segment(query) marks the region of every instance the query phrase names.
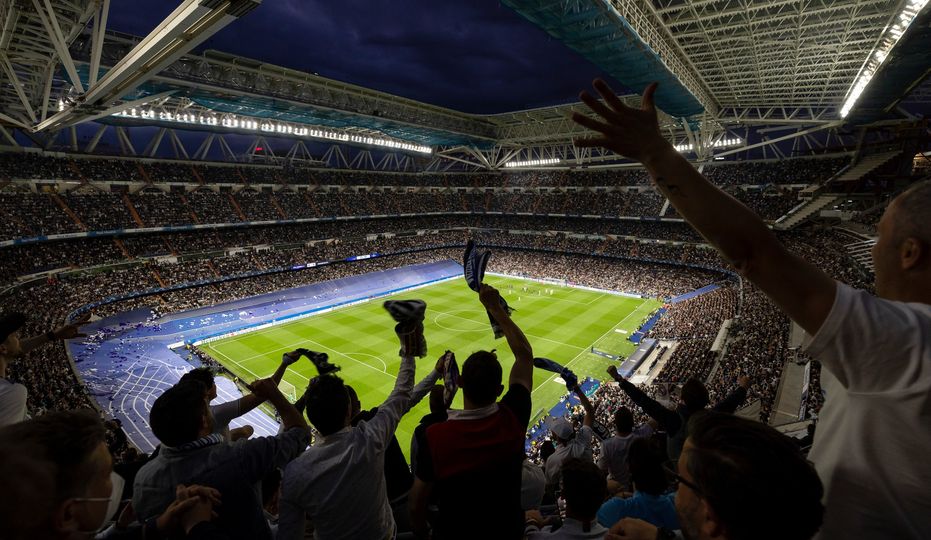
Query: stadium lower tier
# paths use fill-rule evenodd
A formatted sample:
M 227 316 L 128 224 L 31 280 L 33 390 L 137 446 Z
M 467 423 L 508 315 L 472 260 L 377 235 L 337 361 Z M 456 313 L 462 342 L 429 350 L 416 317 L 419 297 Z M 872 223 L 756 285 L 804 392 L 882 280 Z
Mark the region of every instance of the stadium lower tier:
M 672 315 L 696 302 L 711 302 L 705 307 L 696 307 L 682 319 L 685 325 L 707 320 L 708 329 L 682 336 L 662 320 L 652 332 L 663 342 L 666 357 L 656 381 L 677 382 L 688 376 L 709 377 L 709 387 L 715 395 L 727 391 L 738 371 L 760 376 L 754 380 L 753 392 L 763 400 L 763 418 L 771 407 L 781 368 L 781 354 L 770 354 L 774 346 L 783 351 L 789 325 L 762 295 L 743 293 L 743 303 L 734 307 L 735 285 L 729 275 L 718 271 L 626 259 L 614 259 L 556 252 L 559 246 L 570 245 L 592 254 L 603 241 L 589 241 L 565 237 L 502 235 L 511 239 L 531 239 L 536 243 L 512 248 L 496 247 L 491 270 L 512 275 L 556 279 L 575 284 L 611 290 L 641 293 L 649 297 L 671 297 L 714 283 L 725 283 L 724 291 L 711 296 L 702 295 L 673 307 Z M 17 286 L 5 291 L 4 309 L 26 311 L 31 317 L 23 335 L 43 333 L 83 306 L 120 294 L 159 287 L 165 280 L 181 284 L 209 268 L 215 279 L 221 269 L 232 270 L 240 268 L 220 258 L 178 263 L 163 276 L 161 266 L 137 265 L 70 273 Z M 175 289 L 97 306 L 93 310 L 95 318 L 124 313 L 143 306 L 152 306 L 156 317 L 294 287 L 420 263 L 461 258 L 461 241 L 453 247 L 434 249 L 277 272 Z M 85 387 L 75 383 L 74 369 L 63 347 L 41 349 L 9 367 L 11 380 L 22 382 L 29 390 L 29 409 L 34 415 L 50 410 L 78 408 L 90 404 Z M 749 332 L 731 335 L 739 347 L 716 360 L 717 370 L 708 369 L 707 338 L 716 322 L 730 317 L 739 311 Z M 826 259 L 829 271 L 833 266 L 846 269 L 846 261 Z M 249 260 L 261 260 L 263 252 L 252 252 Z M 745 349 L 755 350 L 760 343 L 758 354 L 746 355 Z M 750 332 L 767 332 L 763 337 Z

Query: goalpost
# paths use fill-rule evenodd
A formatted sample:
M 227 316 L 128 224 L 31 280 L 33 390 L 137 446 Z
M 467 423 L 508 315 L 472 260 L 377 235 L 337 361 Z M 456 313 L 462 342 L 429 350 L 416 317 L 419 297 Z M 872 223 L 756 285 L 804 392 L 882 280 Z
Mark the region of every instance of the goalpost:
M 293 403 L 297 400 L 297 391 L 296 387 L 292 384 L 284 380 L 282 380 L 278 386 L 279 389 L 284 396 L 287 397 L 290 402 Z

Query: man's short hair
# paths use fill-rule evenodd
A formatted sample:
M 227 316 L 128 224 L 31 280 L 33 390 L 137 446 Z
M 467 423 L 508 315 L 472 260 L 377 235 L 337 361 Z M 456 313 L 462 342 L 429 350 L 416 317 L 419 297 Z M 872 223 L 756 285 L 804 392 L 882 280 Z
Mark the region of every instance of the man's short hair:
M 312 379 L 306 392 L 306 405 L 309 420 L 322 435 L 326 436 L 342 429 L 345 425 L 345 418 L 350 405 L 348 392 L 342 379 L 334 375 L 323 375 Z
M 927 217 L 931 212 L 931 180 L 925 180 L 912 185 L 901 194 L 896 200 L 895 228 L 894 229 L 896 246 L 909 237 L 916 238 L 927 245 L 931 244 L 931 221 Z
M 684 451 L 686 468 L 695 483 L 720 520 L 730 540 L 807 540 L 818 530 L 822 522 L 824 509 L 821 503 L 823 488 L 817 473 L 802 455 L 797 444 L 771 427 L 761 423 L 728 414 L 705 411 L 692 416 L 689 423 L 689 439 L 691 446 Z M 787 501 L 792 501 L 792 513 L 788 516 L 780 511 Z
M 566 501 L 567 506 L 576 514 L 583 518 L 593 519 L 606 497 L 606 479 L 604 473 L 591 461 L 578 458 L 568 458 L 563 461 L 561 469 L 562 494 Z
M 210 368 L 202 367 L 200 368 L 196 368 L 189 371 L 184 374 L 178 382 L 181 383 L 192 381 L 197 381 L 203 385 L 208 390 L 215 385 L 214 375 Z
M 666 459 L 662 450 L 655 440 L 647 438 L 635 438 L 628 449 L 627 459 L 632 482 L 637 490 L 651 495 L 658 496 L 663 494 L 669 485 L 663 465 Z
M 684 384 L 679 392 L 682 400 L 691 411 L 698 411 L 707 407 L 710 401 L 709 393 L 703 383 L 697 379 L 693 378 L 689 378 Z
M 630 409 L 626 407 L 621 407 L 615 412 L 614 419 L 614 426 L 618 433 L 628 433 L 632 432 L 634 422 L 633 415 Z
M 460 377 L 460 383 L 464 396 L 470 400 L 473 404 L 479 407 L 489 405 L 495 401 L 499 393 L 502 382 L 502 367 L 494 352 L 484 351 L 477 351 L 469 356 L 463 365 Z
M 150 411 L 150 424 L 153 433 L 165 446 L 174 447 L 196 440 L 199 436 L 208 406 L 204 399 L 205 388 L 199 380 L 189 380 L 184 382 L 180 382 L 162 393 L 155 401 Z
M 429 406 L 431 414 L 441 414 L 446 411 L 445 396 L 445 388 L 441 385 L 434 385 L 431 389 L 429 396 Z
M 56 503 L 81 495 L 97 473 L 97 464 L 90 459 L 100 444 L 106 442 L 106 431 L 103 423 L 97 415 L 89 410 L 54 412 L 16 424 L 12 424 L 0 430 L 0 440 L 30 446 L 42 455 L 36 457 L 44 460 L 53 465 L 55 470 L 54 477 L 55 488 L 54 497 Z

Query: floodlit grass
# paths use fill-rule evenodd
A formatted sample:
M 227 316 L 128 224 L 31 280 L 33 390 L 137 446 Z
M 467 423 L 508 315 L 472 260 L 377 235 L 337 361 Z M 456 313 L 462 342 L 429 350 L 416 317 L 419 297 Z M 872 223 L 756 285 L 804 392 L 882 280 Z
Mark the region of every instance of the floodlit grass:
M 393 330 L 394 322 L 381 305 L 381 299 L 214 342 L 202 346 L 231 371 L 246 380 L 270 376 L 279 364 L 282 353 L 300 347 L 328 353 L 331 362 L 341 366 L 340 376 L 357 391 L 364 409 L 378 406 L 389 394 L 394 386 L 400 361 L 397 355 L 399 344 Z M 569 366 L 581 378 L 587 376 L 603 379 L 611 361 L 590 352 L 591 346 L 627 357 L 636 347 L 626 339 L 660 303 L 651 299 L 639 299 L 497 276 L 486 276 L 486 282 L 498 288 L 515 311 L 513 318 L 527 335 L 536 356 L 543 356 Z M 460 364 L 474 351 L 496 349 L 504 370 L 505 387 L 513 358 L 505 339 L 495 340 L 477 294 L 467 288 L 463 280 L 457 279 L 396 295 L 392 299 L 418 298 L 428 302 L 425 331 L 429 352 L 428 357 L 418 360 L 415 383 L 430 372 L 439 356 L 447 349 L 454 351 Z M 534 418 L 550 409 L 567 390 L 552 372 L 536 370 L 532 395 Z M 401 420 L 397 436 L 406 455 L 413 430 L 429 409 L 426 398 Z M 316 372 L 310 361 L 303 359 L 288 370 L 284 378 L 301 393 Z M 461 392 L 452 406 L 462 408 Z

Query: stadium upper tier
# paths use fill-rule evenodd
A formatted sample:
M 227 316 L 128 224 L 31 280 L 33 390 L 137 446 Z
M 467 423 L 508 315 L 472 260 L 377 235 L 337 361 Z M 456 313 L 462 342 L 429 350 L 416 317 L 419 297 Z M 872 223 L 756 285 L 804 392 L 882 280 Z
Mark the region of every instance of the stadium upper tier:
M 0 192 L 0 241 L 79 232 L 120 231 L 158 227 L 200 226 L 329 219 L 334 217 L 387 216 L 403 214 L 481 214 L 656 218 L 675 217 L 663 198 L 653 190 L 642 170 L 630 169 L 591 172 L 553 173 L 534 171 L 494 176 L 457 174 L 396 174 L 254 167 L 196 166 L 186 163 L 40 158 L 26 154 L 5 154 L 0 157 L 0 177 L 11 179 Z M 746 163 L 708 167 L 705 173 L 769 220 L 775 220 L 797 204 L 796 190 L 831 177 L 847 163 L 846 156 L 826 158 Z
M 582 186 L 593 187 L 634 186 L 650 185 L 650 178 L 642 168 L 591 169 L 573 170 L 533 170 L 496 173 L 396 173 L 298 168 L 263 165 L 173 161 L 96 156 L 7 152 L 0 154 L 0 179 L 61 180 L 81 182 L 223 184 L 256 184 L 302 186 L 330 185 L 345 186 L 415 186 L 485 188 L 550 187 Z M 850 154 L 835 154 L 820 157 L 746 162 L 731 162 L 705 165 L 704 172 L 718 185 L 753 184 L 809 184 L 829 177 L 849 162 Z

